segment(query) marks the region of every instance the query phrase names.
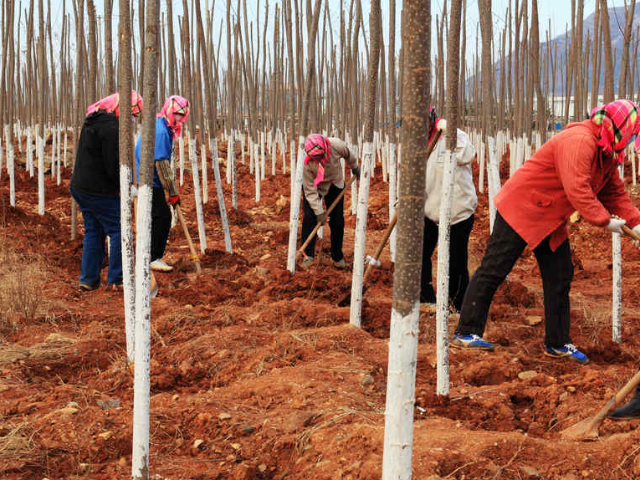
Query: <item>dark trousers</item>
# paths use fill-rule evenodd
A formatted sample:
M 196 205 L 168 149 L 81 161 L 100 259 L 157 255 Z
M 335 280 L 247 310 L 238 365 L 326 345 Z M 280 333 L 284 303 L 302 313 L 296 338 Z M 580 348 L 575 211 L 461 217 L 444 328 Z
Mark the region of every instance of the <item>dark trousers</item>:
M 165 198 L 164 188 L 154 187 L 153 186 L 151 216 L 152 216 L 151 249 L 151 261 L 162 258 L 164 254 L 165 249 L 171 226 L 172 215 L 169 207 Z
M 344 231 L 344 217 L 343 213 L 344 195 L 330 214 L 328 223 L 331 231 L 331 258 L 336 262 L 342 260 L 344 256 L 342 251 Z M 306 241 L 317 223 L 316 216 L 305 196 L 303 190 L 303 203 L 302 242 Z M 339 195 L 344 190 L 332 185 L 324 198 L 327 209 Z M 316 238 L 315 235 L 305 250 L 305 254 L 310 257 L 314 257 Z
M 100 286 L 100 273 L 105 252 L 104 253 L 105 238 L 109 235 L 110 243 L 109 267 L 107 278 L 107 284 L 122 285 L 123 278 L 121 247 L 120 197 L 105 197 L 87 194 L 71 189 L 71 194 L 76 201 L 83 215 L 84 229 L 83 247 L 80 282 L 87 285 Z
M 450 230 L 449 269 L 449 297 L 456 309 L 460 310 L 469 281 L 468 264 L 468 241 L 474 222 L 474 214 L 467 219 L 452 225 Z M 430 302 L 436 301 L 432 283 L 432 265 L 431 258 L 438 241 L 438 225 L 425 216 L 425 226 L 423 232 L 423 250 L 421 284 L 421 299 Z
M 472 278 L 463 301 L 459 323 L 455 332 L 464 335 L 474 334 L 483 336 L 491 301 L 497 289 L 506 277 L 526 246 L 526 243 L 501 216 L 497 213 L 493 230 L 480 266 Z M 573 278 L 573 266 L 568 238 L 553 253 L 549 246 L 549 236 L 533 251 L 540 269 L 543 284 L 545 319 L 545 345 L 552 347 L 560 347 L 570 342 L 570 311 L 569 294 L 571 282 Z

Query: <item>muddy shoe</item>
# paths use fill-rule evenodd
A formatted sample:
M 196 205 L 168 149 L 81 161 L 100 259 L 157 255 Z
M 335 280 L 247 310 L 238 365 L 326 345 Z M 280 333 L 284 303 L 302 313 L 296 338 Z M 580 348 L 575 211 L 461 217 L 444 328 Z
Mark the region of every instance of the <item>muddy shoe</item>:
M 347 266 L 346 262 L 344 258 L 340 259 L 342 260 L 337 261 L 333 261 L 333 266 L 338 269 L 345 269 Z
M 97 289 L 101 286 L 99 284 L 95 285 L 93 285 L 89 284 L 81 282 L 79 284 L 79 288 L 84 291 L 92 291 Z
M 306 257 L 302 262 L 301 267 L 306 270 L 312 266 L 314 261 L 314 257 Z
M 153 261 L 150 265 L 152 270 L 162 272 L 170 272 L 173 270 L 173 266 L 169 265 L 160 258 Z
M 545 346 L 544 355 L 554 358 L 567 358 L 573 361 L 575 361 L 581 364 L 585 364 L 589 361 L 587 356 L 579 350 L 573 344 L 569 343 L 561 347 L 555 347 Z
M 629 403 L 621 407 L 614 410 L 609 414 L 609 418 L 613 420 L 627 420 L 640 418 L 640 398 L 634 397 Z
M 117 292 L 123 292 L 123 286 L 122 284 L 116 285 L 118 284 L 111 284 L 107 287 L 110 291 Z
M 473 334 L 469 335 L 455 334 L 453 339 L 451 345 L 458 348 L 470 349 L 479 350 L 493 350 L 494 346 L 492 343 L 484 341 L 480 336 Z

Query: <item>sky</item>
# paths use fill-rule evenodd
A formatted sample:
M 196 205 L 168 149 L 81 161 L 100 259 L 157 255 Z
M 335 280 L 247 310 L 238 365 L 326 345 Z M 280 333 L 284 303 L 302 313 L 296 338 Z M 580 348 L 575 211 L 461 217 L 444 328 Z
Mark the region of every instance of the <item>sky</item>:
M 564 33 L 566 24 L 571 20 L 571 0 L 538 0 L 541 41 L 545 38 L 550 19 L 552 37 Z M 478 0 L 467 0 L 467 51 L 470 59 L 474 55 L 476 32 L 479 19 L 478 8 Z M 505 22 L 505 13 L 509 3 L 513 4 L 513 0 L 492 0 L 494 39 L 500 34 Z M 226 0 L 201 0 L 202 7 L 213 8 L 215 13 L 215 27 L 214 38 L 218 38 L 217 36 L 220 20 L 226 18 Z M 63 0 L 51 0 L 53 33 L 60 32 L 62 23 Z M 259 7 L 261 14 L 260 22 L 264 22 L 264 9 L 266 0 L 247 0 L 247 10 L 250 18 L 256 19 Z M 381 0 L 385 44 L 388 45 L 389 20 L 389 0 Z M 330 13 L 334 21 L 334 25 L 339 25 L 340 0 L 328 0 Z M 399 23 L 402 0 L 396 0 L 397 15 L 396 26 L 397 33 L 396 44 L 398 50 L 401 43 Z M 441 14 L 444 0 L 431 0 L 433 22 L 437 14 Z M 368 17 L 370 1 L 362 0 L 365 29 L 368 33 Z M 586 18 L 594 12 L 594 0 L 585 0 L 584 14 Z M 173 0 L 174 18 L 182 14 L 182 0 Z M 114 0 L 114 30 L 117 29 L 118 7 L 118 0 Z M 94 0 L 98 15 L 101 16 L 103 11 L 103 0 Z M 225 35 L 223 31 L 221 50 L 221 57 L 226 58 L 226 44 Z M 610 7 L 624 5 L 624 0 L 607 0 Z M 270 18 L 267 36 L 273 38 L 273 18 Z M 73 13 L 72 0 L 65 0 L 67 13 Z M 269 0 L 269 6 L 272 13 L 275 4 L 282 4 L 282 0 Z M 435 23 L 433 33 L 432 51 L 436 52 Z M 238 0 L 232 0 L 232 10 L 235 14 Z M 161 0 L 161 11 L 166 11 L 166 0 Z M 345 10 L 349 8 L 350 0 L 343 0 Z M 133 0 L 135 7 L 139 1 Z M 23 9 L 27 1 L 23 0 Z M 114 43 L 118 36 L 114 34 Z M 177 26 L 176 19 L 173 24 Z M 306 0 L 300 1 L 306 4 Z

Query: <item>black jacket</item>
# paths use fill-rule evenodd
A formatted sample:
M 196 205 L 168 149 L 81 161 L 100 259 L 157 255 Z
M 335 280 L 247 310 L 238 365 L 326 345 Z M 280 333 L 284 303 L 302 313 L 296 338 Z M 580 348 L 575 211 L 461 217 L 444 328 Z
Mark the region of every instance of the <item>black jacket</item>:
M 107 197 L 119 197 L 119 146 L 118 119 L 114 113 L 98 112 L 86 117 L 80 134 L 73 173 L 70 186 L 73 190 L 88 194 Z

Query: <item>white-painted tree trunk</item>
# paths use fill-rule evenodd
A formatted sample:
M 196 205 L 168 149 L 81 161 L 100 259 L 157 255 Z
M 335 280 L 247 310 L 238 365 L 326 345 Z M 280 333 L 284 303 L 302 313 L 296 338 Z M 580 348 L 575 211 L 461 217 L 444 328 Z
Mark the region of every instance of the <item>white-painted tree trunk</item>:
M 59 126 L 57 133 L 57 147 L 58 151 L 57 158 L 57 175 L 56 182 L 58 186 L 61 184 L 61 165 L 62 155 L 61 146 L 62 134 L 61 129 Z
M 237 170 L 235 150 L 235 132 L 236 131 L 232 130 L 230 140 L 231 151 L 230 162 L 228 160 L 228 166 L 231 170 L 232 199 L 232 207 L 237 210 L 238 206 L 237 181 Z M 244 136 L 240 137 L 244 139 Z
M 293 193 L 295 189 L 296 165 L 296 145 L 294 140 L 291 140 L 290 145 L 290 200 L 293 200 Z
M 0 179 L 1 177 L 3 164 L 4 156 L 3 145 L 4 143 L 2 139 L 2 137 L 0 134 Z M 4 146 L 6 149 L 6 144 Z
M 287 270 L 293 274 L 295 271 L 295 261 L 297 248 L 297 243 L 298 225 L 300 209 L 300 204 L 302 192 L 302 183 L 304 168 L 304 159 L 305 155 L 304 144 L 305 138 L 300 135 L 299 143 L 293 188 L 290 207 L 290 225 L 287 264 Z
M 270 151 L 272 162 L 272 167 L 271 172 L 272 176 L 276 176 L 276 151 L 277 141 L 273 140 L 275 141 L 272 141 L 270 147 Z M 271 131 L 270 133 L 270 140 L 271 138 Z
M 251 137 L 250 136 L 248 141 L 249 159 L 249 172 L 252 176 L 254 174 L 255 166 L 255 150 L 253 147 L 253 143 L 251 139 Z
M 256 161 L 255 166 L 255 200 L 258 205 L 260 201 L 260 193 L 261 179 L 262 175 L 261 168 L 262 166 L 260 161 Z M 254 145 L 254 154 L 257 159 L 258 157 L 258 145 Z
M 478 188 L 480 193 L 484 193 L 485 175 L 486 162 L 485 159 L 485 143 L 480 139 L 478 143 L 479 147 L 478 154 L 479 163 L 479 167 Z
M 7 135 L 7 142 L 5 143 L 7 150 L 7 167 L 9 178 L 10 204 L 12 207 L 16 207 L 15 186 L 15 165 L 14 152 L 13 141 L 10 135 Z M 7 132 L 8 132 L 8 127 L 5 127 Z
M 203 141 L 201 144 L 201 158 L 202 180 L 202 200 L 203 204 L 208 203 L 208 179 L 207 170 L 206 147 L 206 143 Z
M 39 134 L 39 129 L 40 125 L 36 125 L 36 133 L 37 145 L 40 147 L 37 149 L 38 153 L 38 215 L 45 215 L 45 195 L 44 172 L 44 140 Z M 43 128 L 44 131 L 44 125 Z
M 352 215 L 357 215 L 358 192 L 358 188 L 357 184 L 359 183 L 357 179 L 351 184 L 351 211 Z M 355 153 L 356 157 L 360 157 L 359 156 L 358 152 L 361 150 L 357 150 L 355 145 L 352 145 L 351 148 Z M 354 176 L 351 172 L 349 176 Z
M 56 128 L 52 129 L 52 139 L 51 160 L 51 179 L 55 178 L 56 166 L 56 134 L 55 129 Z
M 363 283 L 364 263 L 366 248 L 366 230 L 368 210 L 368 204 L 370 185 L 370 177 L 375 161 L 374 157 L 375 153 L 373 142 L 364 142 L 363 147 L 362 166 L 359 184 L 357 212 L 355 234 L 354 254 L 352 278 L 350 314 L 350 323 L 361 329 L 362 291 Z
M 202 202 L 198 169 L 198 161 L 196 149 L 196 139 L 189 137 L 189 153 L 192 169 L 192 174 L 194 186 L 194 197 L 196 205 L 197 222 L 198 226 L 200 249 L 201 253 L 205 253 L 207 246 Z
M 494 200 L 501 187 L 499 172 L 499 165 L 496 148 L 496 140 L 492 137 L 488 137 L 489 160 L 488 163 L 488 177 L 489 199 L 490 227 L 490 232 L 492 232 L 496 214 L 496 209 Z
M 179 168 L 180 172 L 179 177 L 180 186 L 184 186 L 184 141 L 182 136 L 178 138 L 179 160 Z
M 395 155 L 396 153 L 396 144 L 392 142 L 389 146 L 388 173 L 389 175 L 389 219 L 392 219 L 395 214 L 396 210 L 395 204 L 397 199 L 397 174 L 396 176 L 397 168 Z M 397 229 L 394 228 L 390 236 L 390 251 L 391 261 L 395 264 L 395 258 L 397 239 L 397 234 L 396 236 Z
M 226 208 L 224 196 L 224 192 L 221 179 L 218 157 L 218 150 L 217 139 L 210 139 L 210 147 L 212 154 L 212 161 L 215 180 L 216 184 L 216 188 L 219 210 L 225 241 L 225 249 L 227 253 L 232 253 L 232 246 Z
M 446 162 L 443 180 L 443 191 L 440 205 L 438 231 L 437 291 L 436 328 L 437 352 L 437 395 L 449 395 L 449 350 L 448 329 L 449 307 L 449 277 L 450 255 L 450 228 L 456 165 L 456 158 L 455 151 L 446 150 L 443 154 Z
M 412 460 L 413 426 L 415 395 L 415 384 L 419 328 L 419 302 L 415 302 L 409 315 L 404 316 L 392 308 L 390 332 L 386 400 L 382 476 L 382 480 L 410 480 L 412 476 Z
M 64 137 L 64 141 L 63 156 L 64 154 L 63 161 L 64 167 L 67 168 L 67 155 L 68 137 L 68 133 L 65 129 Z M 29 147 L 30 149 L 30 144 Z
M 123 275 L 123 287 L 126 341 L 127 358 L 130 363 L 135 362 L 135 316 L 136 312 L 135 297 L 135 275 L 133 259 L 134 249 L 134 238 L 132 228 L 132 203 L 130 183 L 132 177 L 132 170 L 130 165 L 125 165 L 121 163 L 119 171 L 120 184 L 121 218 L 121 243 Z
M 612 340 L 617 343 L 621 343 L 621 324 L 622 302 L 622 269 L 621 246 L 621 235 L 618 233 L 612 233 L 612 269 L 613 281 L 612 304 Z
M 266 171 L 265 147 L 265 136 L 264 132 L 261 132 L 259 137 L 260 143 L 260 163 L 261 161 L 260 168 L 261 180 L 264 180 L 266 177 L 265 171 Z
M 150 332 L 151 322 L 150 269 L 151 219 L 151 207 L 152 189 L 150 185 L 141 185 L 138 190 L 136 257 L 136 282 L 135 303 L 136 307 L 135 324 L 135 341 L 134 394 L 132 464 L 132 472 L 142 472 L 148 468 L 149 461 L 150 391 Z

